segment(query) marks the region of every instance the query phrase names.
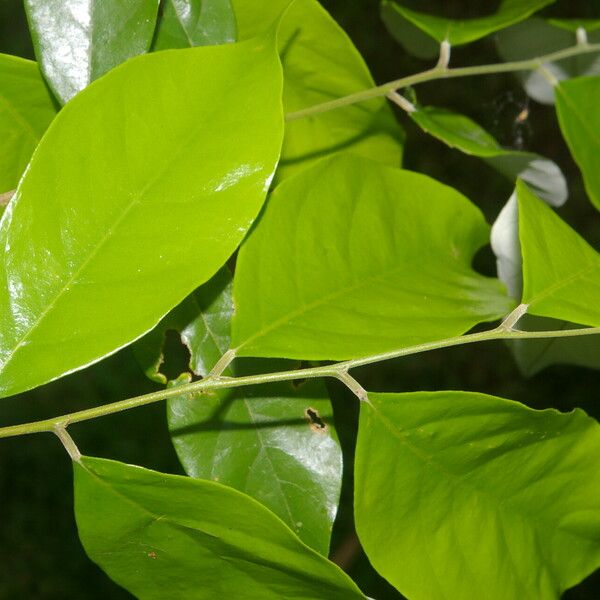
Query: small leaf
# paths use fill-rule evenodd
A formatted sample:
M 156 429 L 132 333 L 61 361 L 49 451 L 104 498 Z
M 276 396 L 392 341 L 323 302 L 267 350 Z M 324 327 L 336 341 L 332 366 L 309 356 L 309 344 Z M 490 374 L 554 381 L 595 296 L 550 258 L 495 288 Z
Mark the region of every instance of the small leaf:
M 574 46 L 577 42 L 575 30 L 582 22 L 574 20 L 545 20 L 538 18 L 532 18 L 499 32 L 496 38 L 497 50 L 504 61 L 527 60 Z M 582 75 L 600 75 L 600 53 L 588 53 L 561 60 L 557 62 L 544 62 L 544 69 L 551 72 L 554 77 L 560 81 Z M 538 102 L 546 104 L 554 104 L 555 89 L 547 79 L 548 75 L 536 70 L 520 72 L 519 76 L 528 95 Z M 588 33 L 588 39 L 590 43 L 600 42 L 600 21 L 590 22 L 591 27 Z
M 561 130 L 569 146 L 570 151 L 582 172 L 586 190 L 593 204 L 600 210 L 600 172 L 598 168 L 598 157 L 600 153 L 600 116 L 598 108 L 600 107 L 600 77 L 586 77 L 563 82 L 556 86 L 556 107 Z
M 518 182 L 517 187 L 520 241 L 523 257 L 523 303 L 528 304 L 528 312 L 535 315 L 555 318 L 592 326 L 600 326 L 600 255 L 545 204 L 534 196 L 522 182 Z
M 235 17 L 230 0 L 166 0 L 162 5 L 152 49 L 155 51 L 173 48 L 179 48 L 230 43 L 236 41 L 236 28 Z
M 0 166 L 0 194 L 14 190 L 43 134 L 57 112 L 50 93 L 44 82 L 36 63 L 18 57 L 0 54 L 0 152 L 2 159 Z M 0 201 L 0 214 L 5 204 Z
M 59 100 L 64 103 L 94 80 L 130 57 L 146 52 L 150 45 L 155 27 L 158 0 L 85 0 L 25 0 L 36 55 L 46 79 Z
M 75 510 L 80 538 L 87 553 L 111 578 L 137 597 L 147 600 L 158 599 L 212 600 L 216 598 L 242 598 L 250 600 L 278 600 L 285 598 L 339 600 L 364 599 L 357 587 L 338 567 L 306 546 L 271 512 L 244 494 L 216 483 L 162 473 L 99 458 L 82 457 L 80 463 L 74 463 L 75 489 Z
M 257 39 L 246 43 L 161 52 L 132 59 L 89 87 L 63 109 L 45 135 L 0 225 L 0 247 L 6 248 L 0 268 L 0 396 L 21 392 L 98 360 L 144 334 L 200 284 L 209 279 L 234 251 L 261 207 L 278 158 L 282 135 L 281 70 L 272 41 Z M 248 92 L 242 103 L 234 80 Z
M 493 320 L 509 312 L 513 304 L 498 281 L 481 276 L 470 267 L 473 255 L 488 239 L 489 229 L 478 209 L 456 191 L 420 174 L 389 168 L 350 155 L 331 158 L 281 184 L 271 196 L 261 220 L 244 243 L 239 254 L 234 284 L 235 311 L 233 322 L 233 343 L 239 356 L 273 356 L 302 359 L 350 359 L 462 333 L 480 321 Z
M 450 146 L 467 154 L 480 157 L 492 167 L 513 181 L 520 178 L 528 184 L 538 196 L 554 206 L 559 206 L 565 202 L 568 194 L 566 181 L 559 167 L 553 162 L 534 153 L 503 149 L 491 135 L 468 117 L 443 109 L 432 107 L 421 107 L 409 115 L 422 129 Z
M 263 28 L 287 5 L 278 29 L 278 45 L 284 73 L 284 91 L 283 95 L 284 113 L 289 114 L 337 98 L 370 88 L 375 84 L 364 61 L 350 39 L 317 0 L 299 0 L 273 3 L 260 0 L 233 0 L 238 19 L 240 39 Z M 372 100 L 287 122 L 281 160 L 276 176 L 279 181 L 310 166 L 322 158 L 345 150 L 391 166 L 401 166 L 404 135 L 384 97 Z M 254 22 L 256 15 L 264 16 L 261 23 Z
M 535 411 L 515 402 L 481 394 L 461 392 L 423 392 L 403 394 L 369 394 L 369 402 L 362 402 L 355 465 L 355 513 L 358 536 L 374 568 L 410 600 L 438 598 L 504 600 L 508 598 L 559 599 L 560 593 L 578 582 L 600 565 L 600 472 L 597 461 L 600 454 L 600 426 L 579 409 L 565 415 L 555 410 Z
M 554 0 L 502 0 L 495 14 L 477 18 L 465 19 L 450 19 L 408 9 L 396 1 L 383 0 L 383 5 L 387 5 L 386 10 L 393 10 L 417 28 L 439 42 L 446 40 L 454 46 L 470 43 L 525 19 L 538 10 L 554 2 Z M 398 35 L 400 42 L 405 36 L 401 31 Z M 394 23 L 388 18 L 387 25 Z

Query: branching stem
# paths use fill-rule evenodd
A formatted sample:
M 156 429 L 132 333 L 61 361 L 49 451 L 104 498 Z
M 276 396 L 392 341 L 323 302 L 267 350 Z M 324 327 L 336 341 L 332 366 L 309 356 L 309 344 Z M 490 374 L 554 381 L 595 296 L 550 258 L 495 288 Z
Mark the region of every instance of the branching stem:
M 535 339 L 586 336 L 600 333 L 600 327 L 595 327 L 548 331 L 521 331 L 506 327 L 507 319 L 499 326 L 490 330 L 419 344 L 361 358 L 349 360 L 330 365 L 241 377 L 210 376 L 202 380 L 104 405 L 44 420 L 0 428 L 0 438 L 4 438 L 43 432 L 55 432 L 64 443 L 67 438 L 61 433 L 71 424 L 88 420 L 143 406 L 177 396 L 210 390 L 239 387 L 273 382 L 312 378 L 332 377 L 343 381 L 348 385 L 350 379 L 346 376 L 348 371 L 354 368 L 404 356 L 476 342 L 505 339 Z M 516 311 L 510 314 L 515 315 Z
M 520 71 L 535 70 L 548 63 L 587 53 L 600 52 L 600 44 L 579 43 L 575 46 L 527 60 L 458 68 L 448 68 L 440 64 L 433 68 L 426 71 L 401 78 L 339 98 L 309 107 L 286 115 L 286 121 L 293 121 L 326 112 L 357 103 L 388 95 L 389 93 L 405 87 L 439 79 L 453 78 Z

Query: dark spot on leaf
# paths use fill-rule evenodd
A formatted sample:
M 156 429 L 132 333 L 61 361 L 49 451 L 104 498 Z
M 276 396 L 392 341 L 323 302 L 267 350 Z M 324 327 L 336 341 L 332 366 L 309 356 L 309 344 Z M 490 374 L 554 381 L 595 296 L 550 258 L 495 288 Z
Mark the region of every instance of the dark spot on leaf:
M 323 419 L 320 416 L 317 410 L 309 407 L 305 411 L 305 415 L 309 422 L 310 427 L 313 431 L 321 433 L 327 431 L 327 425 Z

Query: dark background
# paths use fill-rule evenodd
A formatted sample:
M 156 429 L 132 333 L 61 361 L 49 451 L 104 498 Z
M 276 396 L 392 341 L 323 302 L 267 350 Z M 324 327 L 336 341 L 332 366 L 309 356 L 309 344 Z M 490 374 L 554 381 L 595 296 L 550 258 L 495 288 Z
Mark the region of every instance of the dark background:
M 26 437 L 0 440 L 0 600 L 16 598 L 71 599 L 118 599 L 132 597 L 109 580 L 85 555 L 79 543 L 72 512 L 71 463 L 57 439 L 48 433 Z M 397 391 L 459 389 L 483 392 L 514 399 L 538 408 L 551 406 L 567 411 L 578 406 L 599 419 L 598 371 L 568 366 L 554 366 L 527 380 L 520 375 L 504 343 L 496 342 L 428 353 L 363 369 L 354 373 L 364 386 L 375 391 Z M 432 82 L 418 87 L 420 103 L 434 103 L 469 115 L 495 135 L 503 145 L 537 151 L 559 163 L 570 184 L 570 199 L 560 214 L 596 247 L 600 247 L 600 230 L 598 214 L 584 195 L 581 177 L 558 131 L 553 109 L 527 100 L 516 79 L 510 74 Z M 156 389 L 143 377 L 128 348 L 99 364 L 27 394 L 0 400 L 1 425 L 35 420 L 114 401 Z M 162 402 L 154 405 L 70 427 L 70 431 L 85 454 L 117 459 L 167 472 L 183 473 L 168 438 Z M 491 221 L 512 192 L 511 184 L 480 161 L 451 150 L 426 136 L 399 114 L 407 133 L 405 167 L 431 175 L 459 189 L 480 206 Z M 402 597 L 373 571 L 357 543 L 352 526 L 352 459 L 358 406 L 356 400 L 341 385 L 330 385 L 336 416 L 336 422 L 345 453 L 346 478 L 332 545 L 332 557 L 346 568 L 366 594 L 380 600 Z M 378 84 L 427 68 L 432 65 L 406 55 L 387 33 L 379 20 L 377 0 L 322 0 L 324 5 L 358 45 Z M 34 58 L 20 0 L 0 0 L 0 52 Z M 469 17 L 493 12 L 499 2 L 455 0 L 405 0 L 406 5 L 448 16 Z M 498 61 L 492 37 L 452 51 L 453 67 Z M 600 18 L 600 2 L 593 0 L 560 0 L 541 14 L 556 16 Z M 597 599 L 600 593 L 600 577 L 597 573 L 563 596 L 570 600 Z M 493 258 L 488 250 L 478 257 L 484 271 L 493 269 Z M 525 124 L 518 124 L 515 117 L 527 106 L 530 114 Z

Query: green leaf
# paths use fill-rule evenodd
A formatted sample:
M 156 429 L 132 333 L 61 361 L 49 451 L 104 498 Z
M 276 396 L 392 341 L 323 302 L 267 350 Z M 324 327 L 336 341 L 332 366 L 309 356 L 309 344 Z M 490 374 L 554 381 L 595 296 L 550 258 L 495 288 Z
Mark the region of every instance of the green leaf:
M 547 20 L 533 18 L 499 32 L 496 38 L 497 50 L 504 61 L 527 60 L 574 46 L 577 42 L 575 34 L 576 25 L 580 25 L 578 21 L 565 21 Z M 600 75 L 600 54 L 590 53 L 573 57 L 556 62 L 544 63 L 544 68 L 560 81 L 582 75 Z M 528 95 L 537 101 L 546 104 L 554 104 L 555 89 L 547 78 L 547 73 L 536 70 L 520 72 L 519 76 Z M 588 34 L 588 40 L 592 43 L 600 42 L 600 31 L 593 27 Z
M 402 17 L 440 43 L 445 40 L 449 41 L 451 45 L 456 46 L 470 43 L 525 19 L 533 13 L 554 2 L 554 0 L 502 0 L 495 14 L 482 17 L 469 19 L 450 19 L 408 9 L 395 1 L 383 0 L 383 4 L 390 7 L 385 10 L 394 10 Z M 402 33 L 398 38 L 402 39 Z
M 562 591 L 578 582 L 600 565 L 600 476 L 600 426 L 579 409 L 565 415 L 555 410 L 534 411 L 520 404 L 487 395 L 462 392 L 423 392 L 404 394 L 369 394 L 369 402 L 362 402 L 355 465 L 355 516 L 358 535 L 373 567 L 410 600 L 438 598 L 503 600 L 509 598 L 557 599 Z
M 534 196 L 522 182 L 518 182 L 517 187 L 520 241 L 523 258 L 523 303 L 528 304 L 528 312 L 535 315 L 555 318 L 592 326 L 600 326 L 600 255 L 545 204 Z
M 600 29 L 600 19 L 559 19 L 554 18 L 546 20 L 551 25 L 575 33 L 578 29 L 582 28 L 588 33 L 596 31 Z
M 450 146 L 467 154 L 480 157 L 492 167 L 513 181 L 519 177 L 529 185 L 538 196 L 556 207 L 566 202 L 568 193 L 566 181 L 559 167 L 552 161 L 534 153 L 503 149 L 491 135 L 468 117 L 444 109 L 432 107 L 419 107 L 415 112 L 409 113 L 413 120 L 425 131 Z
M 563 82 L 556 86 L 556 107 L 561 130 L 568 144 L 570 151 L 582 172 L 586 190 L 593 204 L 600 210 L 600 172 L 598 168 L 598 157 L 600 153 L 600 115 L 598 109 L 600 105 L 600 77 L 586 77 Z
M 331 530 L 338 506 L 342 473 L 342 455 L 333 426 L 332 408 L 322 381 L 309 380 L 300 385 L 285 382 L 231 389 L 191 397 L 186 395 L 170 400 L 168 406 L 169 426 L 176 451 L 188 475 L 198 478 L 215 480 L 251 495 L 273 511 L 306 543 L 324 555 L 328 553 Z M 190 349 L 192 366 L 195 374 L 205 376 L 229 346 L 229 333 L 233 304 L 231 293 L 231 276 L 223 269 L 190 297 L 188 305 L 193 300 L 196 308 L 189 313 L 192 318 L 180 323 L 181 338 Z M 241 376 L 294 368 L 284 361 L 245 361 L 236 361 L 223 374 Z
M 328 554 L 332 526 L 337 512 L 342 476 L 342 460 L 341 451 L 333 427 L 333 414 L 324 383 L 311 379 L 297 387 L 289 382 L 275 383 L 192 397 L 182 396 L 169 401 L 169 426 L 176 451 L 188 475 L 203 479 L 211 479 L 240 490 L 253 497 L 275 513 L 308 545 L 324 555 Z M 241 376 L 290 368 L 284 361 L 272 362 L 260 360 L 237 366 L 234 373 Z
M 239 254 L 234 284 L 235 312 L 233 322 L 233 345 L 240 356 L 274 356 L 302 359 L 350 359 L 463 333 L 480 321 L 496 319 L 510 311 L 513 304 L 498 281 L 481 276 L 470 267 L 473 255 L 489 238 L 489 229 L 478 209 L 456 191 L 422 175 L 382 166 L 353 156 L 336 156 L 281 184 L 271 196 L 260 221 L 244 243 Z
M 158 0 L 91 0 L 84 2 L 77 0 L 24 0 L 26 8 L 36 55 L 47 81 L 59 100 L 64 103 L 87 86 L 92 81 L 129 58 L 147 51 L 151 42 L 155 26 Z
M 25 390 L 92 363 L 143 335 L 198 285 L 209 279 L 235 249 L 260 209 L 277 163 L 282 135 L 281 70 L 272 41 L 256 40 L 240 44 L 169 51 L 135 58 L 89 87 L 62 110 L 44 137 L 0 225 L 0 245 L 6 249 L 0 272 L 0 394 L 4 396 Z M 241 105 L 238 88 L 245 88 L 247 96 Z
M 57 113 L 51 95 L 44 82 L 36 63 L 13 56 L 0 54 L 0 154 L 2 158 L 0 165 L 0 194 L 14 190 L 28 163 L 34 150 L 46 129 Z
M 244 494 L 216 483 L 162 473 L 107 460 L 83 457 L 80 463 L 74 463 L 75 491 L 75 509 L 80 538 L 87 553 L 112 579 L 138 597 L 145 599 L 189 599 L 239 598 L 258 600 L 289 598 L 335 600 L 347 600 L 365 598 L 352 581 L 335 565 L 306 546 L 271 512 Z
M 236 41 L 236 28 L 235 17 L 230 0 L 166 0 L 162 5 L 155 36 L 152 47 L 154 51 L 158 50 L 230 43 Z
M 283 111 L 288 114 L 374 86 L 374 82 L 362 58 L 346 34 L 316 0 L 303 0 L 269 3 L 256 0 L 233 0 L 238 19 L 240 39 L 261 29 L 252 19 L 258 14 L 263 15 L 263 23 L 272 22 L 276 6 L 281 11 L 286 4 L 290 5 L 281 20 L 278 30 L 278 45 L 284 73 Z M 401 165 L 404 135 L 384 97 L 287 122 L 281 160 L 276 177 L 281 180 L 310 166 L 323 157 L 342 151 L 349 151 L 382 163 L 397 166 Z
M 295 1 L 293 0 L 269 0 L 269 2 L 263 2 L 259 0 L 230 0 L 233 7 L 236 19 L 237 29 L 237 39 L 240 41 L 263 35 L 273 27 L 276 21 L 280 19 L 285 10 Z

